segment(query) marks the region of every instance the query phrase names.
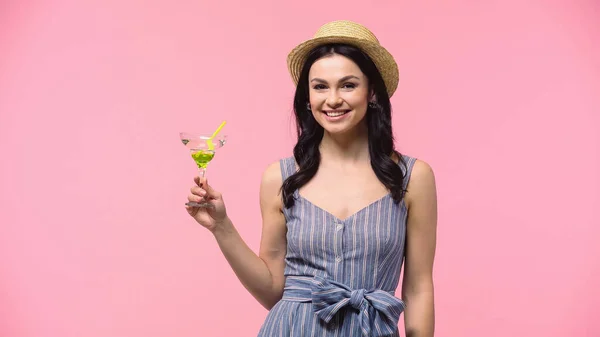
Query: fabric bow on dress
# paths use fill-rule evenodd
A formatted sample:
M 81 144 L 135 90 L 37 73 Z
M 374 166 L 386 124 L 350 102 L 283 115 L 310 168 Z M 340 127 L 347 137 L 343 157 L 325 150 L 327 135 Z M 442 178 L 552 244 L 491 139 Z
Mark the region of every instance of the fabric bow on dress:
M 330 322 L 341 309 L 353 309 L 358 311 L 360 326 L 363 336 L 383 337 L 392 335 L 397 331 L 399 318 L 405 307 L 405 303 L 388 292 L 383 290 L 352 289 L 341 283 L 321 277 L 316 276 L 310 279 L 310 289 L 306 289 L 299 284 L 290 287 L 289 291 L 296 293 L 298 300 L 309 295 L 313 306 L 314 311 L 319 318 L 326 323 Z M 309 278 L 298 278 L 298 280 L 306 282 Z M 306 294 L 305 290 L 310 290 L 310 294 Z

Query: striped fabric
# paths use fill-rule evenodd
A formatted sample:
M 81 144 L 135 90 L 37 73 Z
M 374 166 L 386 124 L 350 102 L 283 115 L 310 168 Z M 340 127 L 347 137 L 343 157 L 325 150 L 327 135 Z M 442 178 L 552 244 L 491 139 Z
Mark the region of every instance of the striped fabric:
M 293 208 L 283 210 L 287 223 L 287 247 L 285 275 L 286 279 L 283 297 L 271 310 L 259 332 L 258 337 L 289 336 L 302 337 L 306 336 L 331 337 L 399 336 L 398 322 L 405 305 L 403 301 L 395 296 L 395 291 L 398 286 L 404 253 L 407 212 L 404 202 L 395 205 L 390 193 L 345 219 L 340 219 L 313 204 L 295 191 L 296 202 Z M 283 179 L 289 177 L 295 170 L 294 157 L 280 160 Z M 405 186 L 408 182 L 416 158 L 404 156 L 407 167 Z

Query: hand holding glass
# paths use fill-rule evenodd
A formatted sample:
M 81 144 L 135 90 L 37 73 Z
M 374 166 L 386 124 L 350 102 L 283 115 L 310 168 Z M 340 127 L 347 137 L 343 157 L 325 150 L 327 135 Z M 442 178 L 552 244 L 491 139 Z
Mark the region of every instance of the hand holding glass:
M 201 178 L 205 176 L 208 164 L 213 160 L 217 149 L 223 147 L 226 142 L 227 136 L 225 135 L 220 135 L 214 136 L 210 133 L 191 133 L 183 132 L 179 134 L 182 142 L 190 151 L 191 155 L 197 166 L 199 171 L 199 175 Z M 212 207 L 211 203 L 205 202 L 198 203 L 194 202 L 189 202 L 185 205 L 193 207 Z

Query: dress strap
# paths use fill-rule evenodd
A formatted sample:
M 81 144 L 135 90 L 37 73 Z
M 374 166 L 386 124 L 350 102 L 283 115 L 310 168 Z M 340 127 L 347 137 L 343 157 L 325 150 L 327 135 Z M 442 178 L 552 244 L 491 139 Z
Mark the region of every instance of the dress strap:
M 417 159 L 406 155 L 402 155 L 405 165 L 400 165 L 402 171 L 404 175 L 403 185 L 403 189 L 405 189 L 406 191 L 409 182 L 412 171 L 412 170 Z
M 282 178 L 284 181 L 290 176 L 295 173 L 296 169 L 295 157 L 288 157 L 286 158 L 280 159 L 280 166 L 281 170 Z

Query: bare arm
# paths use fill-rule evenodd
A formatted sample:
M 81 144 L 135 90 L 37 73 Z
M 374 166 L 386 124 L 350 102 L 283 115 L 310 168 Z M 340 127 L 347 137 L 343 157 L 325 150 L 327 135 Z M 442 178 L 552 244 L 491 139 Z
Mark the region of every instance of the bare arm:
M 286 247 L 286 225 L 284 216 L 282 212 L 282 203 L 279 191 L 282 184 L 282 178 L 279 163 L 273 163 L 265 171 L 262 178 L 260 193 L 260 204 L 263 221 L 261 245 L 258 256 L 247 246 L 228 217 L 216 229 L 213 233 L 226 259 L 243 285 L 265 308 L 270 310 L 282 297 L 284 284 L 284 274 Z
M 407 223 L 407 240 L 402 295 L 407 305 L 405 314 L 406 337 L 433 337 L 435 321 L 434 314 L 434 290 L 432 274 L 436 243 L 437 211 L 437 202 L 435 178 L 431 167 L 423 161 L 417 161 L 413 169 L 406 196 L 407 203 L 409 211 Z

